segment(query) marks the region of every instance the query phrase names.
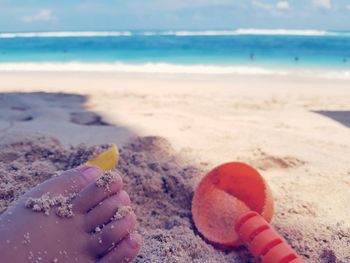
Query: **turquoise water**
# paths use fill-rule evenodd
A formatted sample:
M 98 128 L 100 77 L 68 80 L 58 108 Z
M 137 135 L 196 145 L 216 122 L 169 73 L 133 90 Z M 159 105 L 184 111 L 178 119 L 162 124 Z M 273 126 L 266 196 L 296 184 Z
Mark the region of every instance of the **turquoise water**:
M 116 63 L 141 65 L 147 63 L 162 63 L 180 65 L 207 65 L 259 67 L 268 68 L 328 68 L 338 70 L 350 70 L 350 33 L 346 32 L 309 31 L 238 30 L 232 31 L 155 31 L 151 32 L 141 31 L 107 32 L 83 32 L 15 33 L 0 33 L 0 64 L 12 63 L 65 63 L 69 62 L 92 63 Z

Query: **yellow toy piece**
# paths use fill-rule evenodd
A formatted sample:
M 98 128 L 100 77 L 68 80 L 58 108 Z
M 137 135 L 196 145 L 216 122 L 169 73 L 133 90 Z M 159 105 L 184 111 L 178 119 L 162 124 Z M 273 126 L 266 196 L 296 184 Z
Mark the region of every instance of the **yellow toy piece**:
M 92 165 L 97 166 L 103 170 L 104 171 L 112 170 L 113 169 L 117 166 L 119 158 L 119 152 L 117 147 L 114 143 L 110 148 L 103 152 L 93 159 L 86 162 L 85 164 L 88 165 Z

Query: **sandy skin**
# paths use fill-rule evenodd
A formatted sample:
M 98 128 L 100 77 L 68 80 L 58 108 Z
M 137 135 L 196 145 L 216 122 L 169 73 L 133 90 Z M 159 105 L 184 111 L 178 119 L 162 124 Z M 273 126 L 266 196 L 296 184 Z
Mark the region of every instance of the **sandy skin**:
M 131 261 L 138 253 L 141 245 L 141 236 L 134 232 L 136 223 L 136 217 L 132 210 L 117 220 L 112 219 L 119 207 L 129 206 L 130 202 L 128 194 L 122 190 L 122 179 L 117 175 L 107 189 L 96 185 L 96 181 L 102 174 L 101 169 L 91 166 L 82 166 L 76 169 L 68 171 L 39 185 L 21 197 L 16 203 L 0 216 L 0 253 L 2 262 L 87 262 L 99 262 L 103 263 L 110 262 L 114 263 Z M 77 194 L 71 201 L 73 215 L 68 218 L 58 216 L 54 209 L 51 209 L 49 215 L 39 212 L 35 212 L 25 206 L 28 199 L 38 198 L 48 193 L 54 196 L 60 195 L 67 196 Z

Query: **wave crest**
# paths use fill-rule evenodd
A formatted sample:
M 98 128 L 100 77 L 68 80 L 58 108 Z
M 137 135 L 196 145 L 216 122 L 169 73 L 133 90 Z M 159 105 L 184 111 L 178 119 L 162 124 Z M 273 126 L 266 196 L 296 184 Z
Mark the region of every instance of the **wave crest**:
M 317 30 L 297 30 L 275 29 L 238 29 L 236 30 L 224 30 L 216 31 L 212 30 L 202 31 L 167 31 L 160 33 L 164 35 L 187 36 L 228 36 L 233 35 L 231 36 L 240 35 L 290 35 L 313 36 L 320 36 L 333 35 L 337 33 Z
M 0 38 L 15 38 L 20 37 L 24 38 L 45 37 L 96 37 L 117 36 L 131 36 L 132 34 L 131 32 L 127 31 L 83 31 L 79 32 L 69 31 L 62 31 L 58 32 L 38 32 L 16 33 L 0 33 Z
M 132 36 L 177 36 L 181 37 L 190 36 L 226 36 L 249 35 L 264 35 L 309 36 L 350 36 L 350 32 L 337 32 L 321 30 L 300 30 L 278 29 L 257 29 L 252 28 L 248 29 L 224 30 L 206 30 L 188 31 L 184 30 L 174 31 L 132 31 L 78 31 L 43 32 L 10 33 L 0 33 L 0 38 L 9 38 L 26 37 L 30 38 L 39 37 L 109 37 Z

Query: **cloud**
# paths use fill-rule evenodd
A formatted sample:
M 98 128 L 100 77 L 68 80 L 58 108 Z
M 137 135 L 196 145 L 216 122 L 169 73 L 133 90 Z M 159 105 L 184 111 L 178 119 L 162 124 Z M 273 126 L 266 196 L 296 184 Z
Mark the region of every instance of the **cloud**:
M 282 13 L 278 11 L 280 11 L 291 9 L 288 1 L 280 1 L 274 4 L 271 4 L 258 1 L 254 0 L 252 3 L 253 7 L 264 10 L 268 11 L 274 14 L 280 14 Z
M 270 4 L 257 1 L 252 1 L 252 5 L 257 8 L 260 9 L 266 10 L 268 11 L 272 11 L 274 9 L 274 5 Z
M 312 0 L 314 6 L 317 7 L 328 9 L 330 9 L 332 6 L 331 0 Z
M 288 1 L 280 1 L 276 3 L 276 8 L 280 10 L 286 10 L 290 9 L 290 6 Z
M 22 19 L 23 22 L 28 23 L 36 22 L 41 21 L 51 21 L 54 19 L 52 10 L 48 9 L 41 9 L 36 13 L 32 15 L 27 16 L 23 16 Z
M 192 1 L 186 0 L 176 0 L 178 1 L 170 0 L 157 0 L 153 2 L 161 7 L 167 8 L 170 9 L 176 9 L 193 8 L 202 7 L 217 6 L 228 5 L 232 4 L 232 0 L 190 0 Z
M 195 8 L 218 7 L 235 5 L 240 1 L 232 0 L 174 0 L 149 0 L 146 5 L 142 6 L 143 11 L 174 11 Z M 124 1 L 123 5 L 127 8 L 140 11 L 140 0 L 127 0 L 129 1 Z
M 349 12 L 350 11 L 350 4 L 346 6 L 346 8 Z

